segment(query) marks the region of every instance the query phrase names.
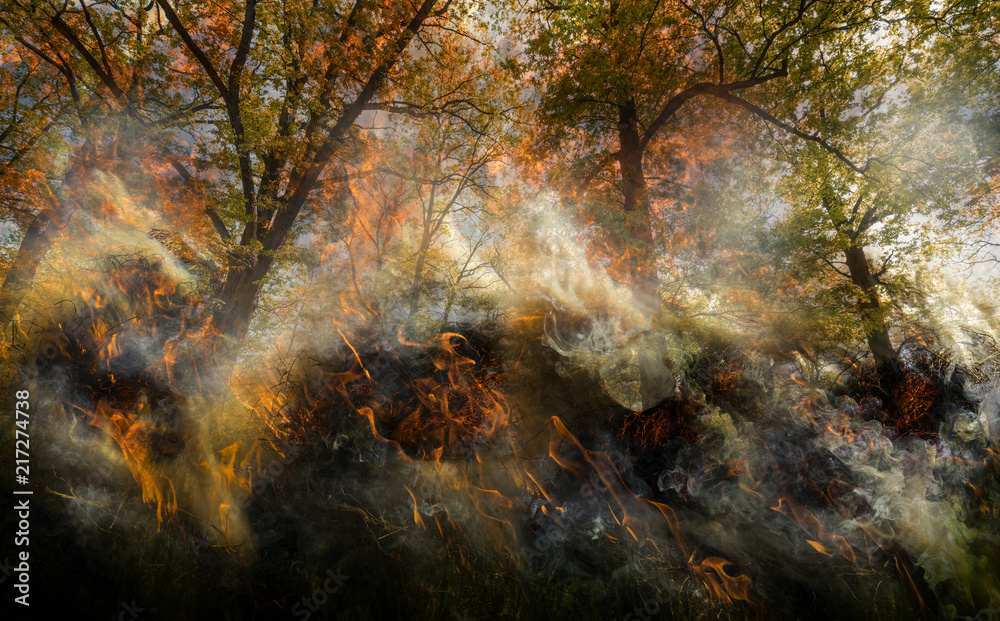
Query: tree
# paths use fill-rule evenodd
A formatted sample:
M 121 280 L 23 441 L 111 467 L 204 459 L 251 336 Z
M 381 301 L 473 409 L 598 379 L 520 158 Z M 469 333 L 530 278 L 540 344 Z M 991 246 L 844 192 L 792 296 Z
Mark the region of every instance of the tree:
M 222 4 L 177 6 L 166 0 L 146 5 L 67 3 L 52 5 L 12 2 L 4 10 L 2 23 L 24 54 L 32 53 L 60 73 L 69 92 L 93 94 L 94 113 L 78 126 L 86 148 L 112 157 L 159 162 L 206 199 L 203 214 L 226 249 L 225 268 L 212 321 L 219 333 L 240 339 L 245 336 L 266 278 L 304 208 L 322 187 L 344 181 L 333 162 L 349 160 L 359 133 L 358 122 L 374 113 L 460 113 L 449 99 L 426 100 L 408 97 L 412 77 L 425 71 L 450 43 L 437 41 L 439 33 L 469 30 L 469 5 L 429 0 L 413 5 L 406 3 L 333 2 L 315 6 L 226 2 Z M 27 237 L 23 247 L 37 244 Z
M 977 164 L 980 169 L 981 183 L 975 190 L 976 200 L 991 200 L 1000 188 L 1000 86 L 996 67 L 1000 59 L 995 33 L 982 25 L 994 21 L 997 9 L 994 3 L 980 0 L 962 0 L 943 4 L 916 4 L 913 10 L 913 21 L 921 27 L 920 33 L 926 42 L 920 58 L 941 68 L 942 78 L 933 83 L 936 101 L 945 104 L 951 122 L 968 127 L 973 147 L 979 158 Z M 994 232 L 987 228 L 978 235 L 966 239 L 964 245 L 972 252 L 971 263 L 995 263 L 996 242 Z M 993 201 L 994 217 L 997 206 L 994 197 Z
M 829 56 L 841 53 L 858 70 L 873 78 L 875 65 L 867 61 L 872 45 L 864 38 L 886 19 L 887 5 L 806 0 L 791 5 L 766 2 L 705 2 L 666 4 L 651 0 L 628 2 L 539 3 L 530 5 L 534 20 L 528 27 L 529 44 L 524 65 L 527 78 L 540 94 L 539 147 L 549 160 L 549 178 L 560 182 L 565 202 L 573 206 L 596 205 L 604 235 L 610 239 L 608 259 L 631 288 L 637 306 L 655 317 L 660 314 L 659 280 L 656 263 L 664 235 L 657 236 L 659 202 L 679 199 L 674 182 L 700 153 L 721 147 L 709 128 L 738 111 L 763 120 L 782 133 L 814 143 L 850 167 L 856 167 L 829 138 L 824 121 L 827 114 L 837 115 L 847 102 L 836 102 L 837 109 L 801 108 L 807 102 L 841 86 L 844 75 L 829 71 Z M 659 179 L 651 189 L 649 179 Z
M 660 146 L 670 147 L 669 139 L 676 130 L 692 126 L 678 115 L 699 99 L 708 98 L 738 106 L 781 124 L 778 119 L 758 106 L 779 104 L 786 109 L 815 71 L 819 47 L 849 37 L 863 25 L 876 19 L 878 6 L 807 1 L 791 7 L 772 3 L 726 2 L 668 5 L 646 2 L 540 4 L 533 7 L 537 20 L 526 59 L 533 84 L 541 93 L 540 124 L 545 137 L 541 144 L 548 153 L 566 153 L 582 174 L 567 177 L 566 193 L 584 192 L 611 164 L 618 164 L 613 194 L 617 194 L 625 233 L 619 250 L 628 257 L 625 272 L 634 284 L 637 295 L 649 297 L 655 289 L 652 210 L 648 179 L 653 176 L 669 180 L 676 172 L 671 166 L 686 154 L 664 153 Z M 787 93 L 779 99 L 776 89 L 760 88 L 775 83 Z M 721 112 L 709 109 L 698 122 Z M 824 139 L 812 137 L 831 149 Z
M 497 199 L 492 195 L 491 168 L 499 164 L 503 151 L 503 145 L 494 126 L 500 123 L 498 113 L 480 114 L 475 125 L 464 119 L 437 119 L 421 125 L 413 142 L 415 168 L 411 179 L 413 190 L 419 204 L 419 214 L 416 220 L 418 240 L 409 297 L 409 317 L 413 317 L 418 311 L 430 251 L 448 231 L 449 225 L 456 227 L 459 218 L 468 218 L 483 210 L 483 202 Z M 463 272 L 468 269 L 475 250 L 470 248 Z
M 839 137 L 839 156 L 809 144 L 776 146 L 775 157 L 788 166 L 775 177 L 784 179 L 787 217 L 780 228 L 802 278 L 823 283 L 819 288 L 828 305 L 839 309 L 839 317 L 859 330 L 887 389 L 898 378 L 904 365 L 898 345 L 894 344 L 892 315 L 915 295 L 922 295 L 909 276 L 919 266 L 941 267 L 962 245 L 962 238 L 981 230 L 995 218 L 991 187 L 995 162 L 994 147 L 983 143 L 979 123 L 967 122 L 976 116 L 966 94 L 958 98 L 948 77 L 962 73 L 962 63 L 941 50 L 942 43 L 934 30 L 921 29 L 935 21 L 917 13 L 899 30 L 884 37 L 877 52 L 894 61 L 888 75 L 889 91 L 870 87 L 870 76 L 861 71 L 849 82 L 855 106 L 826 121 L 830 131 Z M 844 167 L 843 158 L 864 164 Z M 844 310 L 854 315 L 854 320 L 844 317 Z
M 497 174 L 514 135 L 508 118 L 513 108 L 511 90 L 503 71 L 478 45 L 443 36 L 440 41 L 441 50 L 421 75 L 414 77 L 410 95 L 434 102 L 453 101 L 448 109 L 435 111 L 390 107 L 404 114 L 368 137 L 368 147 L 358 166 L 346 173 L 352 184 L 352 221 L 355 228 L 345 240 L 352 275 L 356 280 L 361 272 L 386 269 L 382 276 L 395 282 L 390 290 L 378 295 L 382 318 L 412 322 L 419 314 L 423 316 L 439 301 L 437 293 L 443 293 L 446 318 L 465 287 L 488 268 L 478 258 L 480 248 L 490 239 L 488 211 L 497 200 Z M 384 252 L 391 242 L 394 246 L 393 257 Z M 355 286 L 362 294 L 365 287 Z

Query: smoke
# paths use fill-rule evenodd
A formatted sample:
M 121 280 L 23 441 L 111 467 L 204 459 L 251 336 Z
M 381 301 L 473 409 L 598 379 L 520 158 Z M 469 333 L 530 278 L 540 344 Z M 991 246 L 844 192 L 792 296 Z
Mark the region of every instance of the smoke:
M 319 618 L 450 618 L 455 614 L 501 618 L 816 618 L 911 618 L 915 615 L 974 616 L 997 588 L 996 443 L 1000 403 L 992 340 L 951 330 L 956 353 L 948 364 L 914 355 L 895 410 L 914 412 L 913 434 L 896 429 L 862 365 L 840 381 L 805 381 L 807 361 L 779 363 L 718 332 L 709 340 L 636 310 L 630 292 L 587 263 L 580 237 L 554 215 L 541 209 L 505 275 L 512 283 L 505 321 L 462 327 L 419 341 L 356 295 L 324 296 L 322 278 L 302 285 L 317 301 L 270 339 L 280 344 L 269 360 L 247 354 L 237 366 L 210 329 L 212 268 L 194 239 L 181 239 L 191 251 L 180 258 L 175 237 L 149 234 L 161 224 L 109 175 L 94 181 L 136 220 L 124 222 L 78 210 L 49 256 L 19 325 L 18 366 L 35 396 L 45 535 L 40 552 L 53 576 L 75 576 L 81 600 L 101 611 L 133 597 L 154 616 L 199 618 L 219 609 L 226 618 L 297 616 L 302 609 Z M 656 379 L 658 405 L 639 413 L 642 377 Z M 45 541 L 77 550 L 62 557 Z

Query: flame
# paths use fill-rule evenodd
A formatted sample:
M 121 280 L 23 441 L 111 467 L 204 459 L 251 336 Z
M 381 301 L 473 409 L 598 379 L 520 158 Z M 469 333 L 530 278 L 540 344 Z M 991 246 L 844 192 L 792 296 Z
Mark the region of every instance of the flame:
M 744 601 L 750 603 L 757 603 L 750 594 L 751 581 L 747 575 L 730 576 L 723 567 L 735 565 L 726 559 L 718 557 L 707 557 L 699 564 L 692 567 L 695 574 L 699 576 L 712 596 L 719 601 L 728 604 L 732 604 L 734 600 Z
M 88 413 L 88 422 L 106 433 L 118 446 L 136 482 L 140 485 L 143 501 L 155 506 L 158 525 L 162 525 L 163 519 L 177 512 L 177 493 L 170 479 L 159 472 L 155 465 L 155 460 L 150 451 L 149 437 L 151 430 L 149 426 L 137 418 L 139 413 L 132 416 L 120 410 L 108 406 L 105 400 L 101 400 L 93 413 Z
M 253 450 L 246 455 L 238 468 L 236 462 L 242 444 L 237 442 L 219 451 L 219 458 L 207 461 L 199 464 L 209 481 L 203 492 L 206 507 L 200 516 L 218 536 L 211 539 L 222 542 L 225 546 L 239 546 L 244 555 L 252 556 L 254 552 L 248 529 L 241 514 L 239 504 L 244 497 L 248 502 L 253 493 L 249 467 L 247 465 L 254 455 Z
M 341 328 L 337 327 L 349 354 L 340 361 L 336 369 L 325 370 L 322 385 L 317 387 L 303 386 L 299 378 L 286 374 L 275 386 L 275 391 L 260 404 L 267 413 L 267 425 L 281 437 L 304 443 L 329 436 L 341 422 L 330 412 L 346 404 L 354 404 L 354 411 L 365 420 L 376 438 L 433 461 L 474 455 L 476 444 L 488 444 L 499 439 L 509 423 L 509 409 L 502 394 L 477 376 L 476 362 L 458 351 L 460 347 L 469 345 L 463 336 L 452 333 L 441 334 L 424 343 L 402 341 L 404 345 L 434 352 L 432 360 L 433 369 L 427 376 L 413 377 L 404 370 L 405 365 L 390 352 L 372 351 L 370 355 L 379 356 L 399 371 L 397 378 L 410 396 L 396 395 L 391 402 L 378 397 L 378 390 L 361 352 L 352 344 L 353 338 Z M 293 394 L 295 403 L 303 402 L 306 408 L 294 408 L 288 398 Z
M 818 552 L 831 557 L 834 551 L 854 565 L 856 560 L 854 551 L 844 536 L 830 533 L 813 513 L 798 504 L 788 496 L 778 499 L 778 505 L 771 508 L 796 522 L 809 537 L 806 542 Z
M 281 458 L 289 458 L 288 445 L 349 453 L 352 460 L 383 465 L 392 486 L 387 495 L 406 501 L 405 527 L 443 541 L 448 555 L 464 569 L 475 564 L 471 549 L 507 559 L 525 572 L 534 566 L 531 551 L 554 527 L 557 538 L 585 537 L 687 575 L 719 606 L 758 605 L 759 581 L 730 547 L 716 546 L 691 523 L 697 520 L 684 507 L 698 502 L 693 491 L 673 506 L 652 499 L 629 479 L 632 454 L 617 462 L 606 438 L 579 433 L 572 419 L 551 414 L 546 405 L 508 400 L 505 372 L 532 372 L 531 352 L 525 347 L 505 368 L 491 364 L 466 336 L 445 331 L 422 342 L 399 331 L 396 342 L 371 328 L 386 319 L 355 290 L 339 294 L 339 313 L 326 328 L 334 343 L 327 352 L 319 345 L 293 362 L 236 375 L 245 409 L 259 416 Z M 240 508 L 252 500 L 262 458 L 260 445 L 245 453 L 240 441 L 214 451 L 202 412 L 220 404 L 211 398 L 221 345 L 202 299 L 165 270 L 123 261 L 106 269 L 103 283 L 80 287 L 72 282 L 79 309 L 71 316 L 57 315 L 55 348 L 87 389 L 88 407 L 76 406 L 84 420 L 110 438 L 161 526 L 202 528 L 216 542 L 250 559 L 255 553 L 249 526 Z M 921 577 L 912 559 L 927 550 L 953 552 L 918 540 L 905 547 L 892 519 L 871 520 L 848 502 L 865 492 L 845 478 L 800 474 L 816 505 L 772 485 L 768 473 L 743 445 L 757 442 L 769 451 L 758 420 L 734 430 L 718 454 L 697 431 L 707 416 L 722 413 L 746 394 L 749 362 L 725 354 L 708 362 L 703 395 L 672 397 L 652 409 L 623 413 L 614 446 L 653 453 L 680 439 L 704 457 L 725 501 L 734 495 L 763 525 L 779 525 L 764 536 L 789 540 L 782 524 L 792 531 L 793 548 L 805 558 L 832 563 L 888 565 L 924 606 Z M 628 269 L 628 256 L 609 259 L 607 269 L 597 273 L 565 269 L 544 286 L 545 311 L 528 308 L 510 322 L 561 355 L 558 365 L 604 357 L 597 369 L 605 395 L 628 405 L 608 390 L 626 375 L 599 374 L 633 354 L 640 341 L 663 329 L 635 315 L 623 287 L 616 287 L 605 275 Z M 803 372 L 778 380 L 794 384 L 789 409 L 814 432 L 817 446 L 850 449 L 859 467 L 878 468 L 874 462 L 893 445 L 876 421 L 866 428 L 844 410 L 833 413 Z M 895 432 L 927 435 L 938 387 L 925 377 L 910 373 L 894 392 Z M 969 479 L 967 484 L 983 518 L 996 517 L 987 484 Z M 568 506 L 584 501 L 595 524 L 575 524 Z M 940 451 L 935 458 L 971 470 L 974 458 Z M 574 319 L 567 328 L 554 322 L 560 303 Z M 533 426 L 548 443 L 539 450 L 525 430 Z M 109 193 L 100 204 L 99 214 L 119 211 Z M 705 473 L 678 469 L 678 477 L 694 483 Z M 375 220 L 368 219 L 366 235 L 375 236 Z M 527 422 L 527 408 L 545 414 Z M 322 261 L 333 261 L 334 250 L 327 246 Z M 609 337 L 598 347 L 600 323 Z M 26 340 L 25 324 L 14 325 Z

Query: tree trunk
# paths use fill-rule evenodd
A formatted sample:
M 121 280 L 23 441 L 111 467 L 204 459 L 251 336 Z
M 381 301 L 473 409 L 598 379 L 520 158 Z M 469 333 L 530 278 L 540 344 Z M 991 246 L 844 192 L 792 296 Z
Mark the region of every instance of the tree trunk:
M 213 314 L 212 321 L 218 332 L 239 341 L 245 337 L 252 318 L 257 309 L 265 278 L 274 262 L 273 255 L 261 254 L 253 259 L 248 265 L 231 268 L 223 285 L 219 296 L 223 306 Z
M 853 284 L 860 288 L 863 293 L 859 303 L 859 311 L 864 325 L 865 335 L 879 374 L 884 377 L 898 375 L 902 368 L 901 360 L 892 344 L 885 319 L 885 312 L 876 290 L 877 282 L 870 269 L 864 247 L 852 246 L 845 251 L 847 267 Z
M 413 280 L 411 286 L 409 317 L 414 317 L 419 309 L 420 289 L 422 282 L 422 276 L 426 261 L 426 255 L 428 251 L 436 228 L 434 221 L 434 207 L 436 202 L 437 186 L 432 184 L 430 191 L 427 205 L 423 208 L 424 212 L 422 234 L 416 261 Z M 438 162 L 440 166 L 440 156 Z M 445 214 L 441 214 L 442 219 Z
M 255 219 L 245 225 L 244 240 L 255 239 L 261 241 L 261 251 L 249 259 L 247 264 L 230 269 L 219 296 L 222 305 L 213 313 L 213 324 L 218 332 L 239 341 L 243 340 L 248 332 L 251 319 L 258 306 L 264 278 L 274 264 L 274 256 L 283 246 L 294 223 L 310 194 L 318 185 L 321 177 L 328 164 L 343 147 L 344 141 L 356 121 L 389 77 L 393 68 L 432 12 L 437 0 L 423 0 L 412 19 L 396 41 L 393 54 L 373 70 L 364 86 L 353 101 L 346 105 L 309 161 L 291 172 L 286 197 L 269 222 Z M 310 142 L 314 136 L 306 135 L 306 142 Z M 245 200 L 251 196 L 245 192 Z
M 414 274 L 411 286 L 410 300 L 409 317 L 414 317 L 419 310 L 420 290 L 422 283 L 422 274 L 424 269 L 425 263 L 426 248 L 422 244 L 417 256 Z
M 623 251 L 631 286 L 634 306 L 638 312 L 653 319 L 654 333 L 638 342 L 636 352 L 639 374 L 639 385 L 642 410 L 647 410 L 671 396 L 674 390 L 674 380 L 672 372 L 664 360 L 666 344 L 661 334 L 654 331 L 662 312 L 662 304 L 658 293 L 659 281 L 656 272 L 649 197 L 643 169 L 643 154 L 635 102 L 630 98 L 620 109 L 618 129 L 620 146 L 619 159 L 622 182 L 627 238 Z
M 657 292 L 659 282 L 656 276 L 652 231 L 650 220 L 650 205 L 644 173 L 643 154 L 639 132 L 635 102 L 631 99 L 621 108 L 618 127 L 620 147 L 619 158 L 623 192 L 623 210 L 625 214 L 628 239 L 623 250 L 635 302 L 642 312 L 656 316 L 662 311 Z
M 452 292 L 448 294 L 445 303 L 445 307 L 442 316 L 442 327 L 446 329 L 449 325 L 449 321 L 448 319 L 455 302 L 456 296 L 456 292 Z
M 41 212 L 33 219 L 20 245 L 16 258 L 7 273 L 0 292 L 0 321 L 4 325 L 13 320 L 16 311 L 33 281 L 38 265 L 51 247 L 52 239 L 58 232 L 58 228 L 45 212 Z
M 13 319 L 17 309 L 33 282 L 38 266 L 51 248 L 53 240 L 68 221 L 74 207 L 72 196 L 93 168 L 92 160 L 95 156 L 92 145 L 88 143 L 83 149 L 81 154 L 65 175 L 62 186 L 62 193 L 65 198 L 58 198 L 53 201 L 53 210 L 41 209 L 31 222 L 19 247 L 18 253 L 6 275 L 0 291 L 0 323 L 4 326 Z

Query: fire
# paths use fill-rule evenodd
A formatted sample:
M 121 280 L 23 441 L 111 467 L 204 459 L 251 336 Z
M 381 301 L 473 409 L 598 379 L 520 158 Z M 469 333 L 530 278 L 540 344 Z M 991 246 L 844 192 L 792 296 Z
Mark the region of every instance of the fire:
M 827 556 L 837 553 L 852 564 L 856 562 L 855 553 L 845 537 L 828 532 L 820 520 L 812 513 L 799 505 L 789 498 L 779 498 L 778 505 L 770 508 L 795 521 L 809 537 L 806 542 L 818 552 Z
M 237 466 L 238 443 L 215 454 L 205 426 L 208 420 L 201 411 L 213 398 L 207 382 L 217 364 L 215 334 L 203 319 L 205 314 L 192 287 L 180 283 L 150 242 L 147 247 L 133 248 L 100 258 L 88 277 L 60 290 L 61 282 L 51 284 L 56 302 L 46 318 L 36 319 L 21 334 L 26 341 L 35 343 L 38 353 L 32 364 L 58 380 L 58 390 L 67 395 L 69 415 L 101 433 L 111 442 L 139 489 L 141 500 L 154 510 L 158 529 L 168 527 L 193 531 L 219 545 L 239 549 L 239 556 L 253 557 L 251 538 L 242 516 L 241 499 L 250 495 L 249 474 Z
M 162 524 L 164 518 L 174 514 L 177 510 L 177 494 L 172 481 L 155 466 L 155 459 L 150 450 L 152 429 L 138 418 L 147 404 L 140 405 L 140 410 L 131 416 L 122 411 L 109 407 L 104 400 L 98 402 L 94 413 L 87 413 L 90 424 L 104 431 L 118 446 L 134 478 L 141 488 L 142 500 L 155 506 L 158 524 Z
M 392 438 L 399 443 L 420 446 L 429 444 L 434 447 L 427 453 L 437 459 L 447 456 L 456 456 L 473 449 L 478 443 L 493 443 L 506 428 L 509 421 L 509 411 L 503 396 L 496 390 L 487 386 L 472 372 L 476 362 L 456 351 L 460 345 L 467 345 L 467 340 L 459 334 L 443 333 L 423 346 L 438 349 L 433 361 L 435 371 L 431 376 L 413 379 L 411 386 L 417 401 L 398 416 L 399 421 Z M 383 423 L 390 416 L 383 413 Z
M 744 601 L 750 603 L 756 603 L 750 594 L 751 581 L 747 575 L 731 576 L 724 568 L 733 564 L 725 559 L 718 557 L 707 557 L 699 564 L 692 567 L 694 573 L 702 579 L 706 587 L 713 597 L 722 602 L 730 604 L 735 600 Z
M 212 272 L 183 241 L 158 233 L 157 252 L 133 249 L 90 259 L 88 277 L 54 284 L 50 316 L 14 326 L 21 338 L 41 352 L 32 364 L 55 378 L 76 420 L 85 422 L 126 475 L 135 503 L 164 536 L 179 533 L 247 566 L 259 562 L 273 534 L 256 521 L 264 508 L 291 524 L 308 519 L 285 508 L 302 501 L 323 520 L 355 515 L 373 536 L 371 549 L 421 566 L 452 565 L 470 581 L 555 579 L 564 566 L 599 578 L 626 576 L 658 592 L 660 587 L 722 615 L 759 614 L 777 591 L 774 568 L 787 562 L 790 573 L 820 564 L 849 576 L 878 576 L 916 607 L 934 605 L 929 595 L 970 577 L 979 560 L 965 549 L 974 536 L 956 509 L 938 499 L 937 478 L 962 475 L 977 517 L 995 516 L 989 480 L 978 476 L 992 448 L 957 449 L 932 425 L 946 389 L 928 373 L 907 375 L 894 390 L 891 408 L 879 409 L 874 383 L 854 401 L 815 390 L 819 357 L 808 351 L 791 363 L 770 363 L 720 336 L 692 347 L 682 333 L 692 323 L 651 320 L 634 311 L 628 291 L 586 267 L 585 257 L 547 281 L 536 301 L 512 307 L 510 320 L 493 334 L 462 326 L 411 338 L 358 290 L 346 289 L 331 297 L 332 317 L 320 313 L 322 338 L 304 344 L 279 333 L 277 354 L 227 366 L 227 344 L 211 326 L 211 299 L 199 283 Z M 647 349 L 661 354 L 659 404 L 641 410 L 639 367 Z M 287 501 L 292 480 L 303 483 L 307 498 Z M 810 589 L 823 577 L 804 576 L 800 583 Z M 976 420 L 958 430 L 975 438 Z
M 413 343 L 401 338 L 403 347 L 432 352 L 431 366 L 415 374 L 397 352 L 376 348 L 361 352 L 351 343 L 356 340 L 337 327 L 345 350 L 329 361 L 321 363 L 322 381 L 315 385 L 286 373 L 275 386 L 275 391 L 260 403 L 269 427 L 282 437 L 300 441 L 313 441 L 334 436 L 353 425 L 343 418 L 345 404 L 366 421 L 375 438 L 389 442 L 407 453 L 435 460 L 473 457 L 477 446 L 499 440 L 509 423 L 509 409 L 501 392 L 488 385 L 475 360 L 459 351 L 470 347 L 463 335 L 452 333 L 441 334 L 424 343 Z M 395 385 L 393 395 L 385 395 L 386 386 L 377 386 L 369 370 L 377 366 L 394 374 L 390 379 Z
M 248 557 L 253 557 L 254 549 L 249 531 L 241 512 L 241 505 L 249 504 L 253 494 L 252 490 L 251 471 L 248 465 L 254 454 L 253 450 L 245 456 L 237 467 L 237 457 L 241 448 L 240 443 L 235 443 L 219 451 L 218 458 L 198 464 L 209 482 L 197 500 L 204 498 L 205 508 L 200 516 L 215 533 L 209 540 L 219 542 L 224 545 L 238 547 L 241 553 Z
M 68 369 L 71 385 L 92 391 L 74 406 L 78 416 L 110 439 L 162 530 L 192 533 L 245 562 L 254 562 L 259 546 L 245 507 L 261 502 L 260 493 L 272 494 L 269 464 L 293 468 L 302 455 L 323 455 L 324 467 L 346 472 L 365 471 L 402 513 L 366 511 L 365 524 L 385 524 L 386 536 L 439 544 L 443 558 L 481 579 L 480 558 L 511 558 L 505 570 L 526 577 L 560 561 L 566 550 L 591 549 L 672 575 L 693 595 L 732 615 L 759 610 L 770 591 L 766 566 L 793 552 L 801 561 L 895 576 L 917 602 L 929 605 L 916 557 L 925 552 L 939 555 L 942 573 L 957 559 L 954 546 L 904 531 L 898 516 L 874 517 L 863 496 L 872 492 L 849 470 L 894 473 L 893 443 L 880 422 L 854 417 L 849 400 L 836 406 L 803 378 L 784 379 L 792 396 L 778 418 L 802 444 L 775 449 L 775 429 L 761 411 L 766 398 L 753 394 L 753 359 L 725 351 L 695 367 L 706 391 L 681 382 L 673 396 L 648 411 L 627 411 L 605 392 L 606 432 L 523 392 L 524 377 L 539 365 L 537 352 L 568 331 L 545 333 L 546 315 L 525 313 L 514 324 L 537 335 L 499 354 L 484 347 L 482 335 L 444 331 L 424 341 L 383 337 L 369 328 L 372 310 L 354 302 L 331 327 L 332 345 L 296 354 L 298 359 L 242 371 L 230 380 L 248 421 L 259 422 L 268 441 L 252 446 L 230 441 L 217 451 L 203 412 L 222 401 L 212 397 L 214 371 L 222 355 L 197 299 L 150 263 L 118 263 L 103 282 L 79 289 L 75 308 L 53 317 L 54 366 Z M 608 380 L 581 365 L 562 368 L 581 392 L 605 390 Z M 731 543 L 750 522 L 768 549 L 759 557 Z M 935 515 L 919 489 L 913 492 L 911 515 L 931 524 Z M 846 464 L 830 473 L 810 462 L 823 450 Z M 975 480 L 967 483 L 979 507 L 988 508 L 989 490 Z M 906 383 L 914 408 L 926 406 L 930 394 Z M 940 454 L 958 468 L 973 468 L 973 460 Z M 662 457 L 669 449 L 679 452 L 673 463 Z M 570 353 L 583 361 L 586 349 L 579 346 Z M 608 346 L 631 347 L 627 337 Z M 569 358 L 557 352 L 548 354 L 561 363 Z M 362 503 L 381 503 L 373 492 Z M 659 495 L 645 481 L 659 482 Z

